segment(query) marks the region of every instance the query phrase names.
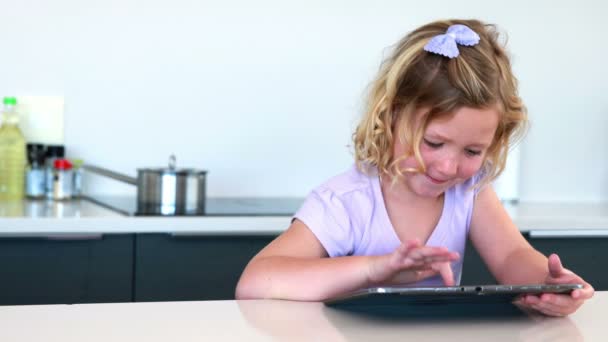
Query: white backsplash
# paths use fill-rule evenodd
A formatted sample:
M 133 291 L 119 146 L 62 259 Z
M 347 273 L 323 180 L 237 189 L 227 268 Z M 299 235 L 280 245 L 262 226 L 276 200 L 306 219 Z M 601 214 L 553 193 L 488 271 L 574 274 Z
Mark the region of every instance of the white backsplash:
M 28 143 L 39 143 L 47 145 L 64 145 L 64 96 L 17 96 L 18 110 L 20 114 L 19 126 L 25 137 Z

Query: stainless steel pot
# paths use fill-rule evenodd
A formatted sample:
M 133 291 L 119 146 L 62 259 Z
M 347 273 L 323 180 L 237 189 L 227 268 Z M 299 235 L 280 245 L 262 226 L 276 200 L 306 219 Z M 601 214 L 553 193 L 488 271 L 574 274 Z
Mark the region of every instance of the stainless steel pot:
M 136 215 L 205 215 L 206 181 L 207 171 L 194 169 L 176 169 L 175 164 L 175 155 L 169 158 L 168 168 L 145 168 L 137 169 L 137 178 L 132 177 L 93 165 L 83 165 L 84 169 L 101 175 L 137 186 L 137 210 Z

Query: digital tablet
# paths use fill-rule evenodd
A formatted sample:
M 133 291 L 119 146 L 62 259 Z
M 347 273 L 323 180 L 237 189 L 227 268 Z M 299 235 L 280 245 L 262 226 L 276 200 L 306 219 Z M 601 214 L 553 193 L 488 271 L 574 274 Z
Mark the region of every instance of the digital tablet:
M 510 303 L 519 296 L 526 294 L 557 293 L 569 293 L 574 290 L 584 288 L 579 284 L 541 285 L 536 284 L 532 285 L 481 285 L 434 287 L 376 287 L 359 290 L 323 301 L 327 306 L 342 307 L 365 306 L 400 306 L 405 305 L 409 306 L 463 304 Z

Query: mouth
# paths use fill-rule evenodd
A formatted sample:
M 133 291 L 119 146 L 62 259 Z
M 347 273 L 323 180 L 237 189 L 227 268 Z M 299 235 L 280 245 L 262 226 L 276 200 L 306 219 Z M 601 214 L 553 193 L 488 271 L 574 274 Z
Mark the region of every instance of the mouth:
M 442 180 L 434 178 L 427 174 L 426 175 L 426 176 L 432 183 L 440 185 L 448 182 L 448 180 Z

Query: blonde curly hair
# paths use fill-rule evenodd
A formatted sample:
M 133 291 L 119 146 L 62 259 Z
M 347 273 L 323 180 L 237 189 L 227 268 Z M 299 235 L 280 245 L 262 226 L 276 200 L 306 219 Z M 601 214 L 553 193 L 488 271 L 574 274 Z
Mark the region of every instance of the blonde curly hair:
M 425 129 L 432 120 L 443 115 L 449 115 L 461 107 L 484 108 L 498 107 L 500 115 L 497 129 L 482 166 L 483 176 L 478 185 L 488 184 L 504 171 L 509 148 L 523 137 L 527 127 L 527 111 L 518 94 L 517 81 L 512 72 L 510 61 L 503 45 L 499 41 L 500 36 L 495 26 L 476 20 L 444 20 L 427 24 L 406 35 L 396 46 L 392 54 L 382 64 L 378 75 L 371 87 L 364 114 L 353 135 L 355 161 L 360 170 L 367 172 L 370 166 L 377 166 L 378 172 L 389 175 L 394 182 L 403 176 L 404 172 L 425 172 L 425 167 L 420 152 L 420 145 Z M 446 32 L 450 25 L 464 24 L 480 35 L 480 43 L 474 46 L 458 46 L 461 55 L 452 59 L 424 51 L 424 47 L 432 37 Z M 405 156 L 393 156 L 393 147 L 396 138 L 393 131 L 396 126 L 398 138 L 411 148 Z M 414 155 L 422 170 L 400 170 L 399 161 Z M 420 108 L 429 108 L 418 118 L 413 114 Z

